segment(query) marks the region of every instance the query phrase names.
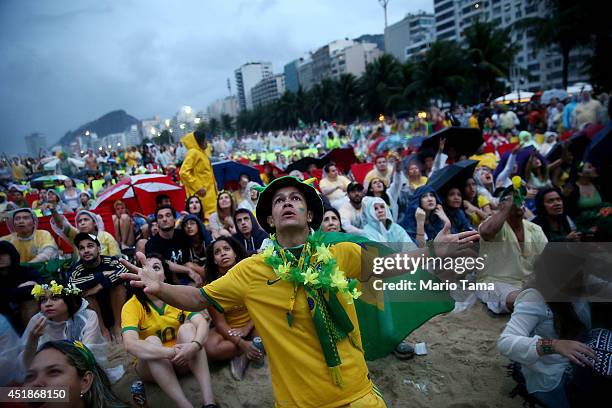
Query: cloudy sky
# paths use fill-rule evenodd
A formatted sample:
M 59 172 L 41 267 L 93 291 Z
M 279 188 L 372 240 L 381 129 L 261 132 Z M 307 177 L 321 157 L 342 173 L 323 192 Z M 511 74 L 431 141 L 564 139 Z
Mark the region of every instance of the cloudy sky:
M 335 39 L 382 33 L 384 24 L 382 8 L 377 0 L 176 0 L 0 0 L 0 141 L 3 153 L 25 152 L 24 136 L 35 131 L 45 134 L 51 146 L 66 132 L 115 109 L 123 109 L 139 119 L 154 116 L 171 117 L 182 104 L 203 110 L 211 101 L 227 95 L 226 78 L 230 78 L 235 93 L 233 71 L 244 62 L 259 60 L 272 61 L 274 72 L 281 72 L 284 64 Z M 390 0 L 388 7 L 389 24 L 398 21 L 408 12 L 433 11 L 433 0 Z

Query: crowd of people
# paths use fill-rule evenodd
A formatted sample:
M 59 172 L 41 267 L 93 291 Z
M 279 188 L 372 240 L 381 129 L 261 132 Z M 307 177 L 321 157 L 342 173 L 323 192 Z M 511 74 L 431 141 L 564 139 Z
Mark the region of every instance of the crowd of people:
M 82 398 L 83 406 L 125 406 L 109 388 L 128 367 L 110 367 L 107 354 L 109 343 L 121 344 L 134 359 L 139 379 L 157 384 L 177 407 L 192 407 L 177 377 L 190 372 L 199 384 L 204 407 L 215 407 L 208 361 L 228 361 L 233 378 L 241 381 L 248 366 L 265 358 L 255 339 L 263 339 L 272 374 L 272 382 L 278 406 L 326 406 L 331 403 L 386 406 L 370 377 L 358 342 L 359 328 L 351 297 L 359 297 L 351 279 L 363 278 L 354 236 L 376 243 L 401 243 L 401 251 L 417 256 L 431 250 L 434 243 L 480 241 L 470 247 L 475 256 L 487 254 L 487 268 L 465 275 L 474 282 L 493 284 L 495 290 L 454 291 L 457 312 L 481 301 L 492 314 L 511 316 L 497 343 L 498 351 L 519 365 L 527 394 L 543 406 L 566 407 L 600 391 L 606 382 L 598 378 L 588 380 L 589 389 L 580 386 L 590 374 L 571 369 L 592 366 L 597 356 L 588 342 L 593 329 L 611 329 L 608 319 L 597 319 L 587 301 L 550 302 L 550 262 L 561 256 L 583 273 L 578 279 L 592 279 L 594 274 L 575 261 L 577 254 L 558 253 L 549 243 L 609 242 L 612 192 L 605 178 L 611 175 L 610 161 L 583 161 L 583 150 L 576 150 L 573 139 L 583 134 L 609 131 L 610 106 L 606 94 L 595 99 L 586 91 L 577 98 L 515 105 L 481 105 L 470 110 L 460 107 L 444 112 L 434 106 L 426 115 L 345 125 L 323 122 L 316 127 L 226 138 L 198 131 L 186 135 L 179 144 L 131 146 L 125 151 L 87 151 L 81 168 L 64 152 L 59 153 L 54 174 L 65 176 L 58 185 L 40 187 L 27 182 L 43 174 L 44 160 L 4 159 L 0 165 L 0 214 L 9 231 L 0 240 L 0 340 L 3 344 L 0 360 L 15 369 L 2 373 L 2 385 L 23 383 L 48 386 L 61 380 L 48 378 L 46 366 L 62 365 L 62 380 Z M 119 199 L 113 202 L 112 226 L 91 208 L 94 201 L 124 177 L 141 173 L 167 173 L 184 187 L 187 199 L 180 206 L 164 193 L 157 194 L 154 214 L 141 214 Z M 450 126 L 481 129 L 484 144 L 466 156 L 448 148 L 443 137 L 434 149 L 419 148 L 418 141 Z M 333 149 L 351 147 L 360 163 L 371 163 L 371 170 L 360 176 L 334 160 L 288 172 L 286 167 L 305 157 L 318 158 Z M 260 181 L 242 173 L 231 191 L 216 183 L 212 163 L 217 160 L 232 160 L 261 168 Z M 470 174 L 433 184 L 436 175 L 468 159 L 478 162 Z M 315 231 L 342 234 L 344 241 L 330 243 L 329 259 L 320 253 Z M 331 258 L 338 260 L 330 289 L 317 282 Z M 295 378 L 300 369 L 310 377 L 307 387 Z M 50 228 L 40 228 L 39 221 L 48 216 Z M 403 342 L 396 353 L 411 353 Z M 73 249 L 63 253 L 60 239 Z M 308 265 L 318 262 L 317 277 Z M 302 278 L 292 282 L 293 268 Z M 331 318 L 332 329 L 319 322 Z M 284 364 L 291 357 L 295 366 Z M 317 243 L 317 252 L 307 252 Z

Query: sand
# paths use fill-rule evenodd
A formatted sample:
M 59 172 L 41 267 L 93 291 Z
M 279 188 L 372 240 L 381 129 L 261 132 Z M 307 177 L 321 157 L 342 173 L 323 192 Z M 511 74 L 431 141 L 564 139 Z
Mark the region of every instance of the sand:
M 487 313 L 483 305 L 477 304 L 462 313 L 441 315 L 432 319 L 410 335 L 410 342 L 426 342 L 428 354 L 403 361 L 391 356 L 368 363 L 371 376 L 383 394 L 389 407 L 522 407 L 521 397 L 510 398 L 509 394 L 516 383 L 507 375 L 508 360 L 498 354 L 495 347 L 496 339 L 507 321 L 508 317 L 494 317 Z M 248 369 L 244 381 L 238 382 L 231 377 L 228 364 L 214 364 L 211 368 L 214 394 L 220 407 L 273 407 L 273 397 L 268 368 Z M 126 364 L 126 374 L 113 388 L 120 397 L 128 402 L 131 398 L 129 387 L 138 378 L 130 363 L 131 359 L 120 347 L 114 346 L 111 357 L 115 361 L 123 360 Z M 146 392 L 150 408 L 171 408 L 173 404 L 156 385 L 146 383 Z M 195 378 L 189 376 L 181 379 L 182 387 L 196 408 L 203 403 Z

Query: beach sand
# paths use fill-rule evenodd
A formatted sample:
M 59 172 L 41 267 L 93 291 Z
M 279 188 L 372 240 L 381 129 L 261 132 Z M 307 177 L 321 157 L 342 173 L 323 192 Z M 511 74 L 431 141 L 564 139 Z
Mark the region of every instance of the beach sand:
M 498 354 L 495 347 L 497 338 L 509 317 L 494 317 L 487 313 L 483 305 L 477 304 L 462 313 L 441 315 L 432 319 L 410 335 L 410 342 L 426 342 L 428 354 L 403 361 L 391 356 L 368 363 L 371 376 L 383 394 L 389 407 L 522 407 L 522 399 L 518 396 L 510 399 L 509 394 L 516 383 L 507 375 L 508 360 Z M 273 397 L 268 368 L 248 369 L 244 381 L 238 382 L 231 377 L 228 364 L 213 364 L 211 368 L 214 394 L 220 407 L 273 407 Z M 131 364 L 131 359 L 118 345 L 112 349 L 111 359 L 115 361 L 124 361 L 127 372 L 113 388 L 124 401 L 131 401 L 130 386 L 137 376 Z M 145 387 L 149 408 L 171 408 L 173 404 L 156 385 L 146 383 Z M 195 378 L 189 376 L 181 379 L 182 387 L 196 408 L 203 403 Z

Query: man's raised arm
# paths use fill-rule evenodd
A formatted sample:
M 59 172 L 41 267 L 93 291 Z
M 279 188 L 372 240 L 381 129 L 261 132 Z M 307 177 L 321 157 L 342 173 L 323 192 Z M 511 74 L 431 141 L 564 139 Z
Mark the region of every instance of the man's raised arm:
M 132 287 L 143 288 L 145 293 L 156 297 L 168 304 L 181 310 L 198 312 L 209 306 L 208 302 L 201 293 L 199 289 L 194 287 L 181 285 L 173 285 L 157 281 L 156 274 L 146 263 L 146 257 L 139 251 L 136 256 L 143 267 L 139 267 L 121 258 L 120 262 L 131 272 L 121 274 L 122 279 L 129 280 Z

